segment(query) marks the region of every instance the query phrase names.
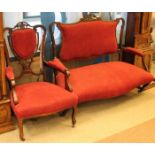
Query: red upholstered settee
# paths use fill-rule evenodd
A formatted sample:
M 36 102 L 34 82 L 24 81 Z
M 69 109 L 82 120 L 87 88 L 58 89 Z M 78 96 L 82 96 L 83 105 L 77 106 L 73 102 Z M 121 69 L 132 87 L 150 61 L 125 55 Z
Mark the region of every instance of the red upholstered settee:
M 100 19 L 96 18 L 90 19 L 89 16 L 86 20 L 86 18 L 77 23 L 71 24 L 66 24 L 55 22 L 51 23 L 49 27 L 51 35 L 53 49 L 54 59 L 50 61 L 45 61 L 45 64 L 60 72 L 55 72 L 55 80 L 58 85 L 67 89 L 74 92 L 78 97 L 78 102 L 80 103 L 93 100 L 101 99 L 105 99 L 119 96 L 124 94 L 130 91 L 135 88 L 137 88 L 141 91 L 149 88 L 150 87 L 154 86 L 154 81 L 155 79 L 152 74 L 144 70 L 126 62 L 117 61 L 109 62 L 103 62 L 80 67 L 73 68 L 69 70 L 62 62 L 66 62 L 75 61 L 80 59 L 84 61 L 86 59 L 92 57 L 99 57 L 103 55 L 108 54 L 119 53 L 119 57 L 120 61 L 121 59 L 122 52 L 127 52 L 142 57 L 142 61 L 145 67 L 146 67 L 144 58 L 144 54 L 139 50 L 134 48 L 129 47 L 123 48 L 121 47 L 122 41 L 123 32 L 124 24 L 124 20 L 120 18 L 113 21 L 104 21 Z M 61 33 L 62 37 L 61 49 L 57 53 L 53 32 L 53 28 L 56 24 Z M 118 46 L 116 35 L 116 29 L 120 21 L 121 25 L 122 24 L 120 32 L 119 44 Z

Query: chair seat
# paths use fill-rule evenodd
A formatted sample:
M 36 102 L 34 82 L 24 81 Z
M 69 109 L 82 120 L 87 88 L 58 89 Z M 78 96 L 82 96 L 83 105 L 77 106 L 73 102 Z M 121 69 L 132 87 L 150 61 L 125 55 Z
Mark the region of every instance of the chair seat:
M 18 103 L 16 106 L 13 102 L 12 94 L 11 97 L 11 105 L 15 113 L 18 118 L 27 118 L 35 116 L 42 114 L 43 115 L 44 114 L 53 113 L 61 111 L 65 109 L 68 109 L 76 105 L 77 103 L 77 96 L 72 93 L 71 93 L 60 87 L 46 82 L 31 82 L 33 83 L 23 84 L 16 87 L 16 91 L 18 99 Z
M 73 69 L 70 70 L 70 82 L 73 88 L 73 92 L 78 96 L 79 103 L 81 102 L 93 100 L 100 99 L 110 98 L 122 95 L 139 86 L 144 84 L 149 83 L 154 79 L 152 75 L 144 70 L 140 68 L 130 64 L 123 62 L 115 61 L 117 62 L 112 62 L 102 63 L 91 65 Z M 57 74 L 57 83 L 62 87 L 64 87 L 64 77 L 62 73 Z

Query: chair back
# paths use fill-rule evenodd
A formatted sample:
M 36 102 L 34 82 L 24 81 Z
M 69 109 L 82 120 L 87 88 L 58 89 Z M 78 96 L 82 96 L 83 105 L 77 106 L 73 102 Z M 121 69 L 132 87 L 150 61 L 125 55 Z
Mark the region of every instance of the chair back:
M 18 79 L 22 77 L 23 75 L 28 74 L 32 74 L 35 76 L 40 77 L 40 75 L 44 75 L 43 63 L 43 59 L 45 46 L 45 42 L 46 30 L 44 26 L 42 25 L 38 25 L 32 26 L 30 25 L 26 22 L 19 22 L 12 28 L 5 28 L 4 31 L 5 42 L 6 48 L 5 52 L 7 63 L 7 65 L 10 65 L 11 52 L 13 54 L 13 58 L 11 59 L 16 60 L 16 61 L 12 63 L 15 66 L 20 66 L 18 70 L 17 71 L 16 79 Z M 39 71 L 37 71 L 37 72 L 32 69 L 36 67 L 37 66 L 33 67 L 33 63 L 35 59 L 39 59 L 40 63 L 39 67 Z M 39 58 L 35 58 L 34 56 L 39 56 Z M 16 70 L 16 67 L 13 68 Z M 17 62 L 18 60 L 18 64 Z

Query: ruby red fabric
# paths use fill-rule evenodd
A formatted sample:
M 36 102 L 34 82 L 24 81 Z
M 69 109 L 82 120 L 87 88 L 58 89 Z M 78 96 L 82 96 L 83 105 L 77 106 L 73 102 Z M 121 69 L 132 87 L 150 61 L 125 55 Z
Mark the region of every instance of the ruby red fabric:
M 30 58 L 35 51 L 36 47 L 36 33 L 33 29 L 27 28 L 25 29 L 18 29 L 13 31 L 11 35 L 12 46 L 14 50 L 14 51 L 18 57 L 19 56 L 22 59 L 26 59 Z
M 6 70 L 6 75 L 9 80 L 11 80 L 15 79 L 14 72 L 13 73 L 13 68 L 10 66 L 6 67 L 6 68 L 5 72 Z
M 62 42 L 60 54 L 60 58 L 64 60 L 70 60 L 78 58 L 83 58 L 91 56 L 96 56 L 108 53 L 112 53 L 117 51 L 117 47 L 116 30 L 117 22 L 115 21 L 92 21 L 90 22 L 84 22 L 73 24 L 59 24 L 59 29 L 61 30 L 62 36 Z
M 100 63 L 100 64 L 91 65 L 70 70 L 70 82 L 73 88 L 73 92 L 78 95 L 78 101 L 79 103 L 93 100 L 110 98 L 122 95 L 139 86 L 148 83 L 150 83 L 154 78 L 150 73 L 145 71 L 142 69 L 130 64 L 123 62 L 119 62 L 115 61 L 117 62 Z M 64 87 L 64 75 L 60 72 L 57 77 L 57 84 L 62 87 Z
M 127 52 L 132 53 L 136 55 L 138 55 L 142 57 L 144 56 L 144 54 L 141 50 L 131 47 L 127 47 L 123 49 L 123 52 Z
M 65 72 L 66 69 L 67 71 L 67 69 L 59 59 L 55 57 L 52 61 L 48 61 L 48 66 L 55 68 L 61 71 L 61 72 Z
M 17 105 L 14 104 L 12 94 L 11 97 L 11 105 L 14 111 L 17 118 L 27 118 L 42 114 L 58 112 L 64 110 L 64 109 L 68 109 L 76 105 L 77 103 L 77 96 L 58 86 L 45 82 L 33 82 L 31 83 L 25 84 L 17 86 L 16 87 L 16 91 L 18 99 L 19 100 Z

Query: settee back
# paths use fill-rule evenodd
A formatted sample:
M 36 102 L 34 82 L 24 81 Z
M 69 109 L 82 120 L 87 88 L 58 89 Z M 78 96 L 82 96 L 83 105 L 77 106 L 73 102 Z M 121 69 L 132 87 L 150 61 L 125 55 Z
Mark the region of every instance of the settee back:
M 70 24 L 66 24 L 58 22 L 54 22 L 49 25 L 50 34 L 51 34 L 53 56 L 59 57 L 61 60 L 66 61 L 79 60 L 93 57 L 97 57 L 102 56 L 106 54 L 116 53 L 121 46 L 122 45 L 122 41 L 124 28 L 124 19 L 120 18 L 112 21 L 104 21 L 100 19 L 96 18 L 95 20 L 93 17 L 93 20 L 89 19 L 90 20 L 82 20 L 76 23 Z M 61 38 L 60 51 L 57 51 L 55 41 L 54 34 L 53 29 L 54 31 L 54 26 L 58 27 L 61 33 Z M 116 31 L 117 27 L 120 22 L 121 22 L 121 26 L 119 40 L 119 44 L 118 46 L 116 35 Z
M 16 83 L 19 84 L 27 82 L 38 81 L 42 75 L 44 79 L 43 59 L 45 44 L 46 29 L 41 25 L 30 26 L 27 22 L 18 22 L 13 28 L 7 27 L 4 30 L 4 34 L 6 49 L 5 48 L 6 65 L 12 67 L 14 71 Z M 9 50 L 9 48 L 12 53 L 14 57 L 12 58 L 16 61 L 10 61 L 10 57 L 11 57 Z M 33 57 L 38 54 L 40 58 L 39 57 L 39 62 L 34 61 L 38 59 Z M 40 67 L 36 67 L 37 64 Z

